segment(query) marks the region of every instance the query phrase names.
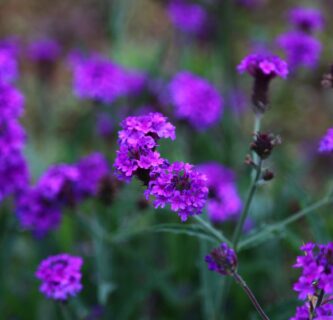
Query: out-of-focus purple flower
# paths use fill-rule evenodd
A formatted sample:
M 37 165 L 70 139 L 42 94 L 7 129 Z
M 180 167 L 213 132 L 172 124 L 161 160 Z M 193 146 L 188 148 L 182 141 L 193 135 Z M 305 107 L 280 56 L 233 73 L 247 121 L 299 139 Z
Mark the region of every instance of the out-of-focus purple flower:
M 36 62 L 54 62 L 59 56 L 61 52 L 60 46 L 58 42 L 53 39 L 40 39 L 31 43 L 28 47 L 28 55 L 30 59 Z
M 309 319 L 318 320 L 331 320 L 333 315 L 333 305 L 329 303 L 316 307 L 313 315 L 311 315 L 310 303 L 309 305 L 308 301 L 306 304 L 300 307 L 297 307 L 295 316 L 289 319 L 292 320 L 311 320 Z
M 80 177 L 80 180 L 78 184 L 78 192 L 81 197 L 94 196 L 98 192 L 99 186 L 103 178 L 105 178 L 110 172 L 108 164 L 106 159 L 101 153 L 95 152 L 81 159 L 77 165 Z
M 12 86 L 8 84 L 0 82 L 0 118 L 3 119 L 10 120 L 14 118 L 17 118 L 21 116 L 23 112 L 24 100 L 24 98 L 21 92 Z
M 315 8 L 296 7 L 298 8 L 294 8 L 289 11 L 289 17 L 290 23 L 300 31 L 311 32 L 319 30 L 322 30 L 324 25 L 324 19 L 322 14 L 320 10 Z
M 186 33 L 194 35 L 198 35 L 202 34 L 205 30 L 208 22 L 208 15 L 206 10 L 199 4 L 189 3 L 185 0 L 171 0 L 167 8 L 168 14 L 173 25 L 180 30 Z
M 89 58 L 74 58 L 71 63 L 74 75 L 74 92 L 80 99 L 89 99 L 99 101 L 105 103 L 111 103 L 120 97 L 139 93 L 143 88 L 147 77 L 144 74 L 137 71 L 128 70 L 105 58 L 96 55 Z
M 291 69 L 295 69 L 299 67 L 303 67 L 312 68 L 316 66 L 318 62 L 320 56 L 321 50 L 321 43 L 315 38 L 310 35 L 304 34 L 306 33 L 291 31 L 293 32 L 288 32 L 281 35 L 277 38 L 277 44 L 285 51 L 287 58 L 288 64 Z
M 306 299 L 310 295 L 316 294 L 318 290 L 323 290 L 324 294 L 333 294 L 333 243 L 329 243 L 326 245 L 318 245 L 311 243 L 307 243 L 300 248 L 304 252 L 304 256 L 298 256 L 295 266 L 293 267 L 302 269 L 302 273 L 298 280 L 293 287 L 295 291 L 299 293 L 299 299 Z
M 96 125 L 98 134 L 103 137 L 105 138 L 110 136 L 113 132 L 114 128 L 114 125 L 111 117 L 106 113 L 100 113 L 97 118 L 97 123 Z
M 329 128 L 326 133 L 322 138 L 320 141 L 319 147 L 318 151 L 321 152 L 325 152 L 325 153 L 333 151 L 333 128 Z
M 24 146 L 26 136 L 23 128 L 20 124 L 16 119 L 13 119 L 8 121 L 0 120 L 0 156 L 4 157 L 5 156 L 10 155 L 11 152 L 16 151 L 22 150 Z
M 166 164 L 156 167 L 151 171 L 149 184 L 145 194 L 148 199 L 151 195 L 154 199 L 154 204 L 155 208 L 161 207 L 164 208 L 168 203 L 171 207 L 171 210 L 177 212 L 183 223 L 190 216 L 201 214 L 206 202 L 208 194 L 208 189 L 206 183 L 206 176 L 195 169 L 190 164 L 181 162 L 176 162 L 170 165 L 166 163 Z
M 173 78 L 169 86 L 172 104 L 175 106 L 176 114 L 179 118 L 188 120 L 196 129 L 201 130 L 209 127 L 218 121 L 222 113 L 223 101 L 218 91 L 206 80 L 190 73 L 186 71 L 181 71 Z
M 11 50 L 7 48 L 0 48 L 0 81 L 5 82 L 11 82 L 17 79 L 18 75 L 18 66 L 15 55 L 12 50 Z
M 234 250 L 229 247 L 226 243 L 220 243 L 222 244 L 218 247 L 213 249 L 210 254 L 205 257 L 205 261 L 206 261 L 210 270 L 220 273 L 222 275 L 231 275 L 236 271 L 238 262 L 236 254 Z
M 149 170 L 156 166 L 161 165 L 164 161 L 156 150 L 157 144 L 157 140 L 161 138 L 169 138 L 173 140 L 175 139 L 175 127 L 166 120 L 168 119 L 159 113 L 150 113 L 147 115 L 126 118 L 121 124 L 123 130 L 119 131 L 119 138 L 118 142 L 120 146 L 114 164 L 118 177 L 123 180 L 128 180 L 135 174 L 140 175 L 144 174 L 146 176 L 141 178 L 147 178 L 149 175 Z
M 233 219 L 238 215 L 242 207 L 242 202 L 238 194 L 235 180 L 234 173 L 230 170 L 217 163 L 212 162 L 198 166 L 199 171 L 206 175 L 207 179 L 207 185 L 209 189 L 209 194 L 207 204 L 207 212 L 210 219 L 215 223 Z
M 36 277 L 43 282 L 40 287 L 40 291 L 48 298 L 49 298 L 61 301 L 65 301 L 79 293 L 82 289 L 81 279 L 82 277 L 81 268 L 83 264 L 83 259 L 80 257 L 74 256 L 64 253 L 55 256 L 51 256 L 41 262 L 36 272 Z

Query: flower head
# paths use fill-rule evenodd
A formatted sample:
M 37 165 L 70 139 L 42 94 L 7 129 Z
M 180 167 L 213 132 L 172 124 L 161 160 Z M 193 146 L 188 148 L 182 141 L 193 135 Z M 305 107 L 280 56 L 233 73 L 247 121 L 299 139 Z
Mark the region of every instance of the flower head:
M 294 8 L 289 11 L 289 19 L 291 24 L 295 26 L 295 28 L 301 31 L 310 32 L 317 31 L 315 30 L 320 30 L 323 28 L 324 22 L 323 16 L 320 10 L 315 8 L 311 8 L 297 7 L 298 8 Z
M 30 59 L 37 62 L 54 62 L 59 56 L 61 51 L 58 42 L 52 39 L 40 39 L 31 43 L 28 48 L 28 54 Z
M 49 298 L 61 301 L 66 301 L 71 297 L 77 295 L 82 289 L 81 279 L 82 277 L 81 268 L 83 264 L 82 258 L 63 253 L 55 256 L 51 256 L 41 262 L 36 273 L 36 277 L 43 282 L 40 287 L 40 291 L 48 298 Z
M 211 126 L 218 121 L 222 113 L 223 101 L 218 91 L 206 80 L 186 71 L 182 71 L 174 76 L 169 86 L 170 89 L 171 101 L 175 108 L 176 114 L 180 119 L 186 119 L 194 127 L 199 130 L 205 129 Z
M 312 320 L 310 319 L 317 320 L 328 320 L 332 319 L 333 313 L 333 305 L 329 303 L 321 305 L 322 306 L 316 306 L 316 307 L 312 315 L 310 304 L 309 302 L 305 303 L 306 304 L 300 307 L 297 307 L 295 316 L 289 319 L 292 320 Z
M 236 271 L 238 262 L 236 254 L 234 250 L 229 247 L 226 243 L 222 243 L 219 247 L 213 249 L 210 254 L 205 257 L 205 261 L 206 261 L 210 270 L 220 273 L 222 275 L 231 275 Z
M 265 159 L 269 157 L 271 153 L 275 146 L 280 144 L 281 140 L 279 136 L 276 136 L 272 134 L 266 133 L 256 132 L 254 142 L 250 145 L 251 150 L 255 152 L 261 159 Z
M 326 133 L 322 138 L 320 141 L 319 147 L 318 151 L 321 152 L 329 152 L 333 151 L 333 128 L 329 128 Z
M 12 82 L 17 79 L 18 75 L 18 66 L 14 52 L 10 49 L 5 47 L 0 48 L 0 81 L 5 82 Z
M 176 162 L 170 165 L 167 163 L 153 169 L 150 174 L 150 179 L 148 187 L 146 191 L 146 197 L 152 196 L 154 199 L 154 204 L 155 208 L 161 207 L 164 208 L 168 203 L 171 207 L 171 210 L 177 212 L 183 222 L 187 220 L 189 216 L 201 214 L 208 195 L 208 189 L 206 185 L 206 176 L 193 168 L 193 166 L 187 163 L 180 162 Z
M 278 45 L 286 52 L 287 60 L 290 67 L 294 69 L 298 67 L 302 66 L 310 68 L 314 67 L 318 62 L 320 56 L 321 50 L 321 43 L 315 38 L 302 32 L 298 32 L 292 31 L 293 32 L 288 32 L 279 36 L 277 40 Z
M 13 118 L 17 118 L 21 116 L 23 113 L 24 102 L 24 98 L 21 92 L 12 86 L 8 84 L 2 82 L 2 84 L 0 81 L 0 119 L 12 120 Z

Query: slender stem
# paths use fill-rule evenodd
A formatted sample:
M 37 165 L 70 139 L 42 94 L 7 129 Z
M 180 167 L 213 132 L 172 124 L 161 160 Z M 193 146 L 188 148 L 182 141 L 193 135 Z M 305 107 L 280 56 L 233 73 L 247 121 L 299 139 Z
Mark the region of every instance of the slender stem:
M 265 320 L 269 320 L 268 316 L 267 316 L 257 300 L 253 293 L 244 280 L 236 271 L 233 275 L 234 278 L 236 282 L 240 285 L 247 295 L 251 301 L 253 305 L 261 317 L 261 318 Z
M 255 133 L 259 132 L 261 127 L 261 123 L 262 115 L 260 114 L 255 114 L 254 129 L 254 133 Z
M 233 246 L 236 251 L 237 249 L 238 244 L 244 225 L 245 221 L 249 212 L 250 207 L 257 187 L 261 172 L 262 164 L 262 160 L 260 159 L 255 177 L 251 184 L 244 208 L 235 230 L 233 237 Z
M 207 222 L 199 216 L 195 214 L 194 218 L 196 221 L 200 223 L 200 225 L 221 242 L 225 242 L 230 245 L 230 241 L 219 231 L 213 227 L 210 223 Z
M 254 125 L 254 134 L 258 133 L 259 132 L 261 127 L 261 123 L 262 115 L 260 114 L 255 114 Z M 254 163 L 259 163 L 259 158 L 257 154 L 253 151 L 252 154 L 252 158 Z M 251 174 L 252 180 L 254 180 L 256 175 L 255 169 L 254 168 Z M 255 135 L 254 138 L 255 140 Z
M 264 241 L 266 238 L 265 236 L 272 233 L 280 230 L 290 224 L 315 211 L 316 210 L 333 202 L 333 199 L 326 197 L 305 208 L 301 210 L 289 217 L 277 223 L 271 225 L 265 228 L 260 232 L 259 232 L 245 240 L 241 243 L 241 247 L 242 249 L 247 246 L 248 246 L 253 243 L 262 238 Z
M 59 304 L 62 316 L 64 320 L 72 320 L 72 317 L 69 311 L 68 307 L 69 306 L 64 303 L 60 302 Z

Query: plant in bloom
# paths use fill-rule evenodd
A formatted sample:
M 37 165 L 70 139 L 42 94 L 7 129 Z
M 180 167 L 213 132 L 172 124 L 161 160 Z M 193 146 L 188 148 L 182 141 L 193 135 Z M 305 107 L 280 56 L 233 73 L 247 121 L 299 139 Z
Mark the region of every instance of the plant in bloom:
M 321 43 L 317 39 L 310 35 L 301 32 L 293 31 L 282 34 L 278 37 L 277 42 L 280 47 L 285 51 L 287 58 L 288 64 L 291 69 L 295 69 L 299 67 L 303 67 L 312 68 L 316 66 L 319 60 L 321 51 Z
M 233 275 L 237 268 L 238 260 L 235 251 L 231 248 L 225 243 L 221 243 L 219 247 L 213 249 L 210 254 L 205 257 L 205 260 L 208 265 L 209 269 L 218 273 L 222 275 Z
M 170 84 L 169 87 L 171 102 L 174 105 L 176 116 L 181 119 L 185 119 L 195 128 L 199 130 L 205 129 L 213 125 L 219 120 L 222 113 L 223 105 L 223 100 L 221 96 L 214 86 L 212 85 L 206 80 L 187 71 L 181 71 L 175 75 Z
M 325 153 L 333 151 L 333 128 L 329 128 L 326 133 L 322 138 L 320 141 L 318 151 L 321 152 Z
M 135 175 L 144 180 L 149 177 L 149 172 L 151 169 L 164 163 L 164 159 L 161 158 L 159 152 L 156 151 L 158 140 L 162 138 L 169 138 L 173 140 L 175 139 L 175 128 L 172 124 L 168 122 L 166 117 L 159 113 L 150 113 L 146 115 L 133 117 L 127 117 L 121 124 L 122 130 L 118 133 L 119 139 L 118 138 L 119 147 L 114 164 L 116 171 L 118 177 L 123 180 L 130 180 Z M 145 181 L 146 185 L 149 182 Z
M 48 298 L 60 301 L 66 301 L 70 298 L 78 294 L 82 289 L 82 285 L 81 281 L 82 277 L 81 269 L 83 264 L 83 260 L 81 257 L 69 255 L 69 254 L 64 253 L 53 256 L 51 256 L 41 262 L 36 272 L 36 276 L 42 283 L 39 290 Z
M 147 198 L 152 197 L 154 198 L 154 204 L 155 208 L 161 207 L 164 208 L 168 203 L 173 211 L 177 212 L 183 223 L 190 216 L 201 214 L 206 202 L 208 194 L 208 189 L 206 183 L 206 176 L 197 170 L 190 164 L 181 162 L 176 162 L 172 164 L 165 163 L 165 164 L 154 168 L 151 172 L 148 187 L 145 193 Z
M 27 48 L 29 58 L 34 61 L 39 62 L 52 62 L 56 60 L 59 56 L 61 52 L 60 46 L 58 42 L 53 39 L 49 38 L 44 38 L 46 39 L 39 39 L 34 41 L 29 44 L 28 49 Z
M 0 81 L 5 82 L 12 82 L 17 79 L 18 75 L 18 66 L 14 52 L 10 48 L 4 47 L 0 48 Z
M 296 29 L 301 31 L 310 33 L 318 30 L 322 30 L 324 23 L 324 19 L 322 14 L 320 10 L 315 8 L 297 7 L 290 10 L 288 16 L 289 14 L 289 20 L 290 22 Z
M 311 308 L 310 303 L 306 303 L 304 306 L 298 307 L 297 306 L 296 313 L 290 320 L 328 320 L 332 319 L 333 313 L 333 305 L 329 303 L 316 307 L 314 311 L 311 311 Z
M 235 182 L 234 172 L 218 163 L 212 162 L 198 166 L 197 169 L 201 172 L 206 175 L 209 192 L 207 203 L 207 214 L 212 222 L 216 223 L 237 218 L 242 207 L 242 202 L 239 196 Z

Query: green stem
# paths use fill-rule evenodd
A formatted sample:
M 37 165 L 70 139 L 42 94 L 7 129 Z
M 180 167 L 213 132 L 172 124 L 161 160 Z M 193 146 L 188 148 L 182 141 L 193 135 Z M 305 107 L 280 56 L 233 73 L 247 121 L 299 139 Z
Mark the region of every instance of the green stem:
M 64 320 L 71 320 L 73 319 L 70 312 L 67 304 L 60 302 L 59 304 L 61 313 Z
M 268 316 L 267 316 L 257 300 L 253 293 L 244 280 L 238 273 L 234 273 L 233 276 L 236 282 L 240 285 L 247 295 L 251 301 L 253 305 L 263 320 L 269 320 Z
M 277 223 L 271 225 L 267 227 L 263 230 L 250 237 L 241 243 L 240 248 L 243 248 L 242 249 L 259 240 L 266 240 L 266 236 L 272 233 L 280 230 L 284 228 L 288 225 L 315 211 L 316 210 L 333 202 L 333 199 L 326 197 L 322 199 L 307 207 L 292 215 L 292 216 L 285 219 Z
M 262 160 L 260 159 L 254 180 L 252 182 L 246 201 L 243 211 L 236 227 L 233 237 L 233 246 L 236 252 L 238 244 L 244 225 L 246 219 L 248 215 L 251 204 L 254 197 L 255 192 L 257 188 L 259 179 L 260 179 L 262 164 Z

